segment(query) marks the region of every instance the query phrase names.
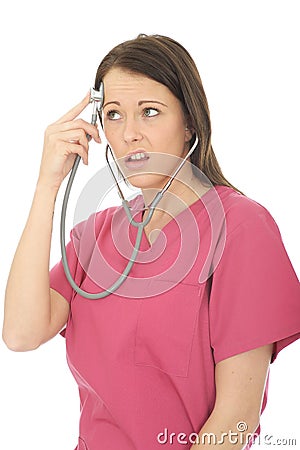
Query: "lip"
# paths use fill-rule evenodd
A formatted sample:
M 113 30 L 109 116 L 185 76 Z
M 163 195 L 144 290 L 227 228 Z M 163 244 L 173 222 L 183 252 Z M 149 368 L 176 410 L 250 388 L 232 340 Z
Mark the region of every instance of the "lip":
M 150 157 L 148 153 L 143 149 L 137 149 L 137 150 L 130 152 L 126 155 L 124 162 L 125 166 L 129 169 L 137 169 L 141 168 L 146 164 Z M 146 157 L 146 158 L 141 160 L 137 160 L 129 161 L 130 156 L 138 153 L 144 153 Z

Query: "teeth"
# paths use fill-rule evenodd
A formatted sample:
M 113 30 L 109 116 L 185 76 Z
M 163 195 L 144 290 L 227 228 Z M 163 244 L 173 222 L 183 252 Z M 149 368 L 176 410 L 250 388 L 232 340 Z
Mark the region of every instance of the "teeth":
M 138 160 L 145 159 L 147 158 L 145 154 L 143 153 L 138 153 L 131 155 L 129 158 L 129 160 Z

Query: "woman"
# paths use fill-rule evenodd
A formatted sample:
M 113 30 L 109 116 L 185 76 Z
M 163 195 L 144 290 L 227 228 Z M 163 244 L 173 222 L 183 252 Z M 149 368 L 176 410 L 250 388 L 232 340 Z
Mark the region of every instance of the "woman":
M 81 403 L 80 435 L 77 449 L 96 449 L 149 450 L 161 448 L 163 444 L 172 449 L 220 448 L 244 448 L 248 434 L 259 433 L 259 417 L 265 406 L 269 366 L 283 348 L 300 337 L 300 295 L 299 284 L 272 216 L 264 207 L 244 195 L 228 182 L 221 171 L 211 145 L 211 130 L 208 105 L 196 66 L 187 51 L 178 43 L 167 37 L 141 35 L 114 48 L 103 60 L 96 75 L 95 88 L 104 83 L 104 101 L 100 119 L 120 172 L 132 185 L 141 189 L 142 193 L 129 202 L 134 219 L 141 222 L 149 213 L 149 206 L 155 195 L 165 184 L 198 138 L 199 143 L 162 198 L 144 231 L 138 258 L 127 279 L 117 291 L 100 300 L 88 300 L 75 293 L 67 281 L 60 261 L 49 273 L 49 259 L 53 212 L 58 189 L 71 168 L 77 154 L 88 164 L 88 135 L 100 144 L 98 128 L 76 117 L 88 105 L 89 96 L 46 130 L 42 160 L 32 207 L 12 265 L 7 285 L 3 337 L 9 348 L 20 351 L 36 348 L 60 332 L 66 339 L 69 366 L 78 384 Z M 108 288 L 124 270 L 135 242 L 137 229 L 130 225 L 122 207 L 114 207 L 98 212 L 73 228 L 67 248 L 67 256 L 72 276 L 82 289 L 94 293 Z

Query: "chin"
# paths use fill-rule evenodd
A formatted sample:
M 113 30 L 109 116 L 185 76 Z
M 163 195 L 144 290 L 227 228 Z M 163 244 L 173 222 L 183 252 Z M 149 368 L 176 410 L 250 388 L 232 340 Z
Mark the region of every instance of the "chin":
M 129 183 L 133 186 L 137 188 L 144 189 L 162 189 L 163 187 L 167 182 L 169 178 L 165 176 L 151 174 L 141 173 L 140 174 L 136 174 L 128 175 L 126 178 Z

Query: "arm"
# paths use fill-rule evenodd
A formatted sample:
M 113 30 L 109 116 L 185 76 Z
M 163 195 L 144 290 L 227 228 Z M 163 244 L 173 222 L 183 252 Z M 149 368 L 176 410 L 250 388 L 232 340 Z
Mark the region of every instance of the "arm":
M 28 219 L 18 245 L 12 264 L 6 288 L 4 321 L 3 326 L 3 339 L 9 348 L 13 350 L 27 350 L 35 348 L 39 345 L 40 338 L 47 328 L 50 321 L 50 308 L 49 263 L 53 213 L 56 195 L 56 190 L 38 184 L 35 193 Z
M 49 276 L 49 265 L 53 215 L 56 196 L 62 181 L 71 169 L 77 154 L 82 157 L 83 161 L 87 164 L 88 143 L 86 134 L 91 135 L 96 141 L 101 142 L 96 127 L 80 119 L 74 120 L 87 105 L 90 97 L 86 96 L 84 100 L 46 130 L 44 146 L 39 176 L 29 216 L 17 248 L 12 264 L 6 287 L 4 318 L 2 335 L 4 341 L 9 348 L 16 351 L 22 351 L 34 349 L 53 336 L 58 332 L 67 320 L 69 309 L 68 303 L 62 299 L 61 295 L 50 289 Z
M 255 432 L 259 424 L 259 420 L 262 401 L 266 380 L 272 353 L 273 343 L 223 360 L 216 364 L 215 374 L 216 390 L 216 400 L 214 408 L 210 416 L 202 428 L 199 433 L 199 444 L 193 444 L 190 450 L 211 450 L 215 449 L 230 450 L 242 450 L 246 443 L 246 436 Z M 236 427 L 239 422 L 243 422 L 247 424 L 247 429 L 245 433 L 240 433 Z M 209 444 L 209 433 L 213 435 Z M 230 431 L 237 434 L 230 437 Z

